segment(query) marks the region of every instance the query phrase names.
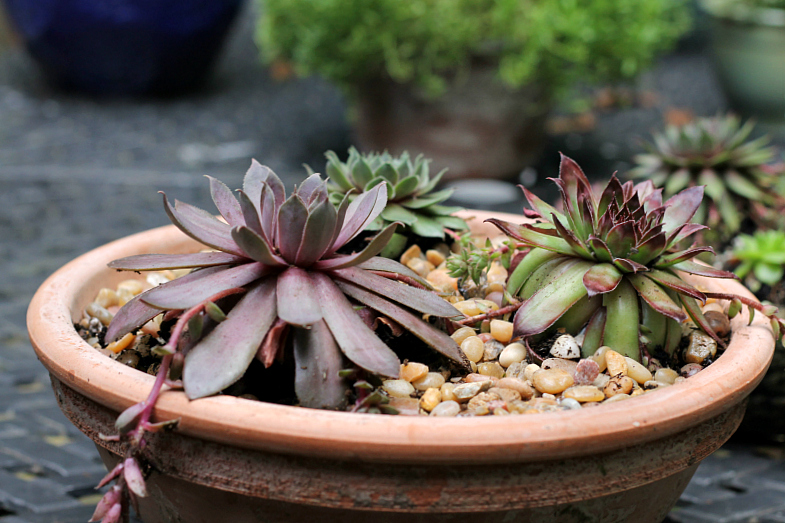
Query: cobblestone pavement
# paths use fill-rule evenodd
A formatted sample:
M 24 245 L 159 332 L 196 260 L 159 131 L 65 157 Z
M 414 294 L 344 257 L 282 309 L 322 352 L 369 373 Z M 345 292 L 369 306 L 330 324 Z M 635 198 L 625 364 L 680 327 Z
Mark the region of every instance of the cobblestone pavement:
M 289 186 L 302 175 L 301 164 L 322 165 L 321 152 L 327 149 L 345 150 L 352 139 L 343 118 L 346 109 L 339 93 L 319 80 L 274 82 L 258 64 L 250 37 L 250 16 L 245 17 L 220 64 L 215 80 L 202 92 L 173 101 L 95 101 L 53 91 L 43 83 L 37 71 L 19 48 L 0 50 L 0 273 L 0 523 L 86 522 L 98 497 L 92 488 L 104 472 L 92 443 L 68 422 L 56 407 L 46 373 L 31 351 L 25 329 L 25 310 L 34 291 L 47 276 L 74 256 L 121 236 L 167 223 L 157 191 L 207 207 L 207 184 L 200 175 L 211 174 L 237 187 L 251 155 L 274 168 Z M 603 176 L 617 168 L 622 169 L 641 136 L 658 125 L 667 107 L 690 107 L 698 114 L 712 114 L 725 107 L 704 56 L 698 53 L 684 53 L 664 59 L 655 71 L 644 76 L 640 85 L 659 94 L 654 107 L 601 112 L 593 131 L 555 136 L 549 158 L 560 148 Z M 730 444 L 705 461 L 670 517 L 671 523 L 785 522 L 785 466 L 777 449 Z M 552 161 L 527 174 L 530 182 L 552 170 Z M 520 210 L 520 200 L 500 205 L 482 204 L 498 210 Z

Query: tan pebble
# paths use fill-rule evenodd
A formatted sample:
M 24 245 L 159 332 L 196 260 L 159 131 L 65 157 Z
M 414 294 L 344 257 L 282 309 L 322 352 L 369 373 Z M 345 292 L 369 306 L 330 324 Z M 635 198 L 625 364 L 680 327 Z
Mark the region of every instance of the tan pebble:
M 99 291 L 97 296 L 95 300 L 96 303 L 105 308 L 107 308 L 118 304 L 119 300 L 118 297 L 117 292 L 112 289 L 107 288 L 103 288 L 99 290 Z
M 403 379 L 409 382 L 412 382 L 425 376 L 429 370 L 428 366 L 417 362 L 410 362 L 401 365 L 400 372 L 400 379 Z
M 508 368 L 515 363 L 519 363 L 525 360 L 527 353 L 525 346 L 521 343 L 516 342 L 508 345 L 504 348 L 499 356 L 499 362 L 503 367 Z
M 436 290 L 447 293 L 451 293 L 458 290 L 458 282 L 457 278 L 450 277 L 447 269 L 436 269 L 429 272 L 426 279 Z
M 534 374 L 542 369 L 538 365 L 534 364 L 530 364 L 525 367 L 523 376 L 525 380 L 532 381 Z
M 483 342 L 484 343 L 486 343 L 493 340 L 493 338 L 489 332 L 486 331 L 479 334 L 478 335 Z M 489 323 L 487 320 L 483 322 L 483 328 L 488 327 L 489 327 Z
M 531 399 L 534 393 L 534 391 L 528 382 L 516 378 L 506 377 L 496 382 L 495 387 L 513 390 L 519 393 L 522 399 L 527 400 Z
M 124 336 L 118 340 L 107 345 L 106 349 L 116 354 L 120 353 L 125 349 L 131 346 L 131 345 L 135 339 L 135 334 L 129 333 Z
M 511 413 L 505 408 L 494 408 L 493 411 L 493 415 L 497 416 L 504 415 L 510 415 Z
M 688 363 L 702 363 L 707 359 L 716 355 L 717 347 L 717 342 L 707 334 L 697 330 L 690 333 L 689 344 L 684 353 L 684 360 Z
M 413 259 L 417 259 L 422 258 L 423 254 L 421 249 L 418 244 L 414 244 L 407 249 L 401 256 L 399 260 L 402 265 L 408 266 L 408 262 Z
M 493 261 L 488 269 L 486 276 L 489 283 L 494 282 L 504 282 L 507 280 L 508 272 L 504 267 L 504 266 L 497 261 Z
M 476 336 L 476 332 L 473 328 L 469 327 L 462 327 L 453 332 L 451 336 L 455 342 L 459 345 L 461 345 L 465 339 L 471 336 Z
M 391 397 L 388 405 L 398 410 L 400 415 L 416 416 L 420 414 L 419 402 L 416 398 L 404 397 Z
M 430 415 L 437 417 L 453 417 L 460 413 L 461 409 L 460 404 L 453 400 L 448 400 L 442 402 L 435 406 Z
M 427 260 L 432 264 L 437 267 L 443 263 L 446 259 L 443 253 L 438 250 L 434 249 L 428 249 L 425 254 Z
M 441 393 L 438 388 L 430 388 L 425 391 L 423 395 L 420 399 L 420 408 L 430 413 L 442 400 Z
M 599 366 L 599 371 L 604 372 L 607 368 L 607 363 L 605 357 L 606 352 L 611 349 L 607 346 L 600 346 L 590 358 L 596 362 Z
M 139 280 L 132 279 L 128 279 L 121 282 L 117 285 L 117 291 L 119 292 L 125 290 L 130 291 L 133 295 L 137 295 L 144 291 L 145 286 L 143 282 Z
M 683 382 L 687 379 L 686 378 L 682 376 L 680 376 L 675 379 L 673 384 L 675 385 Z
M 470 368 L 473 373 L 476 373 L 477 371 L 477 365 L 475 362 L 471 361 L 470 362 Z
M 527 364 L 525 361 L 512 363 L 506 370 L 505 375 L 507 377 L 520 378 L 518 379 L 524 380 L 525 368 Z
M 416 390 L 424 391 L 430 388 L 434 388 L 439 389 L 445 382 L 445 378 L 441 373 L 435 372 L 428 372 L 426 375 L 419 379 L 412 382 L 412 384 Z
M 630 399 L 631 396 L 628 394 L 622 394 L 620 393 L 606 399 L 603 403 L 611 403 L 620 401 L 628 399 Z
M 465 402 L 477 395 L 483 390 L 483 385 L 485 385 L 485 390 L 489 389 L 490 381 L 486 382 L 481 382 L 467 383 L 458 385 L 453 389 L 453 393 L 459 402 Z
M 557 358 L 574 359 L 580 358 L 580 348 L 574 338 L 570 334 L 566 334 L 558 337 L 554 342 L 550 350 L 550 355 L 551 355 Z
M 577 370 L 577 366 L 578 362 L 566 359 L 558 358 L 549 358 L 544 360 L 542 364 L 542 369 L 559 369 L 563 370 L 568 373 L 574 378 Z
M 601 389 L 603 389 L 610 379 L 610 375 L 602 373 L 604 374 L 599 374 L 597 378 L 591 384 Z
M 470 399 L 467 406 L 469 410 L 475 411 L 480 410 L 484 407 L 487 408 L 489 402 L 500 400 L 500 396 L 494 393 L 486 392 L 481 392 L 476 395 Z
M 141 329 L 143 333 L 153 336 L 158 336 L 161 320 L 163 315 L 160 315 L 153 319 L 149 321 L 143 325 Z
M 126 289 L 119 289 L 117 292 L 118 301 L 117 305 L 123 306 L 134 298 L 135 296 L 130 290 Z
M 155 287 L 162 284 L 166 283 L 170 280 L 161 272 L 152 272 L 147 274 L 145 278 L 148 285 L 152 287 Z
M 477 301 L 473 299 L 469 299 L 455 303 L 454 307 L 467 317 L 471 317 L 483 314 L 484 311 L 479 307 Z
M 494 383 L 499 380 L 491 376 L 477 373 L 470 373 L 464 377 L 464 383 L 486 382 L 490 382 Z
M 504 348 L 504 345 L 498 341 L 494 340 L 491 340 L 484 343 L 484 348 L 483 361 L 496 361 L 499 357 Z
M 571 398 L 581 403 L 603 401 L 605 397 L 604 393 L 597 387 L 590 385 L 582 385 L 568 388 L 563 393 L 563 398 Z
M 496 386 L 488 390 L 489 393 L 494 393 L 500 397 L 505 403 L 510 403 L 514 401 L 518 401 L 522 399 L 521 395 L 518 391 L 508 388 L 504 388 Z
M 406 266 L 416 273 L 422 277 L 426 277 L 435 269 L 434 265 L 426 260 L 418 258 L 414 258 L 407 263 Z
M 659 382 L 673 384 L 675 380 L 679 375 L 675 370 L 668 368 L 659 368 L 654 374 L 653 379 Z
M 558 394 L 562 392 L 574 384 L 573 376 L 568 372 L 561 369 L 549 369 L 547 370 L 542 370 L 534 374 L 532 382 L 536 390 L 540 391 L 541 393 Z
M 382 388 L 392 397 L 406 398 L 415 392 L 413 385 L 407 381 L 402 379 L 397 379 L 393 380 L 387 380 L 383 382 Z
M 460 345 L 461 349 L 470 361 L 475 363 L 480 362 L 484 354 L 484 341 L 478 336 L 468 336 Z
M 443 401 L 454 401 L 457 399 L 454 393 L 454 390 L 457 384 L 451 383 L 446 383 L 441 386 L 440 390 Z
M 633 390 L 635 381 L 633 379 L 623 375 L 616 375 L 610 379 L 603 388 L 603 391 L 606 397 L 611 397 L 617 394 L 628 394 Z
M 627 375 L 628 368 L 625 357 L 613 350 L 607 350 L 605 353 L 605 359 L 606 361 L 608 374 L 612 376 L 623 375 Z
M 627 375 L 636 381 L 637 383 L 642 384 L 652 379 L 653 375 L 645 366 L 631 358 L 625 356 L 625 360 L 627 367 Z
M 643 389 L 648 390 L 653 390 L 659 388 L 667 387 L 671 385 L 671 383 L 660 382 L 655 380 L 651 380 L 646 382 L 643 384 Z
M 705 317 L 710 327 L 718 336 L 723 337 L 727 336 L 730 332 L 731 328 L 730 321 L 727 315 L 724 312 L 710 311 L 705 313 Z
M 681 377 L 688 378 L 694 375 L 703 370 L 703 368 L 700 364 L 694 363 L 689 363 L 680 368 L 680 373 Z M 676 381 L 674 379 L 674 384 Z
M 643 390 L 645 389 L 639 388 L 634 390 L 630 393 L 630 397 L 635 397 L 645 393 L 647 391 Z
M 484 362 L 478 364 L 478 373 L 483 375 L 501 379 L 504 376 L 505 372 L 502 366 L 495 362 Z
M 512 338 L 513 330 L 513 324 L 508 321 L 493 319 L 490 323 L 490 332 L 494 339 L 502 343 L 509 343 Z
M 85 310 L 88 315 L 92 317 L 97 318 L 103 325 L 107 326 L 111 323 L 113 316 L 108 310 L 100 305 L 94 302 L 92 302 L 87 306 Z

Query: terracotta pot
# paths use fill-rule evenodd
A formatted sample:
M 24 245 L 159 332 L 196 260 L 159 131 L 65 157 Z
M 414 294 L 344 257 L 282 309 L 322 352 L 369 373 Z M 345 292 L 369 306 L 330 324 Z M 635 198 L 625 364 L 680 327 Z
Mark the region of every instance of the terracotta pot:
M 326 521 L 335 522 L 440 521 L 611 522 L 661 522 L 686 486 L 699 463 L 730 437 L 744 414 L 745 398 L 760 380 L 771 360 L 774 344 L 767 322 L 758 315 L 750 327 L 743 316 L 734 319 L 732 340 L 725 354 L 709 367 L 683 383 L 626 402 L 574 411 L 523 416 L 435 419 L 423 417 L 384 416 L 313 410 L 221 396 L 189 402 L 182 392 L 164 391 L 154 413 L 155 420 L 181 419 L 178 431 L 150 437 L 150 495 L 140 504 L 144 522 L 241 522 Z M 48 279 L 34 296 L 27 317 L 32 346 L 50 373 L 59 404 L 71 421 L 96 442 L 108 467 L 125 451 L 122 444 L 100 441 L 97 433 L 112 433 L 116 413 L 146 398 L 154 378 L 104 357 L 79 338 L 71 325 L 98 290 L 129 276 L 106 268 L 108 261 L 134 253 L 192 251 L 197 245 L 171 226 L 128 237 L 95 250 L 71 262 Z M 698 283 L 719 290 L 753 296 L 736 282 Z M 494 233 L 494 229 L 473 219 L 476 230 Z M 524 221 L 520 217 L 495 214 L 505 219 Z
M 529 86 L 513 90 L 502 83 L 497 77 L 496 68 L 474 68 L 466 77 L 455 81 L 443 96 L 433 99 L 425 96 L 410 85 L 381 80 L 362 86 L 357 95 L 355 133 L 361 149 L 368 151 L 388 151 L 396 155 L 404 151 L 417 151 L 432 159 L 431 167 L 434 172 L 449 167 L 444 179 L 476 178 L 512 179 L 539 158 L 545 143 L 545 121 L 549 108 L 539 87 Z

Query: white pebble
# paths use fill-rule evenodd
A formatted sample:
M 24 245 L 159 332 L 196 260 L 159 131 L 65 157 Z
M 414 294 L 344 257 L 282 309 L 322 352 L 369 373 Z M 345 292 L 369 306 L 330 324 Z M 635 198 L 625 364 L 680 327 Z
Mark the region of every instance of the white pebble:
M 565 334 L 556 339 L 550 351 L 551 356 L 567 359 L 574 359 L 580 357 L 580 348 L 574 338 L 570 334 Z
M 578 410 L 582 408 L 580 402 L 572 398 L 563 398 L 560 402 L 562 406 L 566 407 L 572 410 Z
M 395 397 L 406 398 L 415 392 L 414 386 L 406 380 L 400 379 L 388 380 L 384 381 L 382 387 L 390 396 Z
M 417 380 L 412 382 L 413 387 L 417 390 L 424 391 L 430 388 L 434 388 L 439 389 L 445 382 L 445 378 L 441 373 L 433 372 L 429 372 L 423 377 Z
M 504 348 L 499 356 L 499 362 L 503 367 L 507 368 L 514 363 L 519 363 L 524 361 L 527 352 L 525 346 L 520 343 L 512 343 Z
M 452 417 L 456 416 L 460 413 L 461 409 L 460 405 L 455 401 L 449 400 L 440 403 L 433 408 L 430 415 L 438 417 Z

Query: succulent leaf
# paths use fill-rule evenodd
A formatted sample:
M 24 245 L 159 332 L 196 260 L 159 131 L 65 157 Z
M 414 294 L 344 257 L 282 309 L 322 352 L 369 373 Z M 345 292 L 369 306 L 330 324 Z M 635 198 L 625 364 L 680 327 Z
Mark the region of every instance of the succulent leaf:
M 214 204 L 228 224 L 233 227 L 236 226 L 245 225 L 245 219 L 240 205 L 228 187 L 222 182 L 210 176 L 205 176 L 209 179 L 211 193 Z
M 152 254 L 136 255 L 112 261 L 108 264 L 109 268 L 120 270 L 143 271 L 205 267 L 236 264 L 243 260 L 243 257 L 223 252 L 201 252 L 190 254 Z
M 164 207 L 171 221 L 185 234 L 202 243 L 216 249 L 233 254 L 242 255 L 242 252 L 229 235 L 230 226 L 205 213 L 197 208 L 177 201 L 175 206 L 170 205 L 165 194 L 161 193 L 163 197 Z
M 295 392 L 301 406 L 310 408 L 331 409 L 339 409 L 345 406 L 347 388 L 339 373 L 345 366 L 342 354 L 329 329 L 325 323 L 321 320 L 311 325 L 310 329 L 295 329 L 293 340 L 293 347 L 295 362 Z
M 278 317 L 287 323 L 299 327 L 307 327 L 322 319 L 322 315 L 319 300 L 314 291 L 307 271 L 291 265 L 278 276 L 276 288 L 277 304 L 277 311 Z

